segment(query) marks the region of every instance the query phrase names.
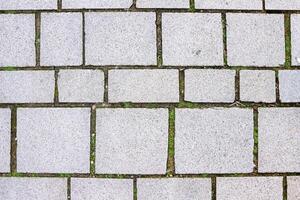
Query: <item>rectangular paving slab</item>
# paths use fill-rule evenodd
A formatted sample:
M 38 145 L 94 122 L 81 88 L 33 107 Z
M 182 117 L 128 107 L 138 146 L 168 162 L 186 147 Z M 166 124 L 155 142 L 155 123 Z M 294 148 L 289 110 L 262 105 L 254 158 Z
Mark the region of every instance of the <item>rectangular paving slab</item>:
M 137 8 L 188 8 L 190 7 L 190 3 L 189 0 L 137 0 L 136 4 Z
M 279 73 L 279 84 L 280 98 L 281 102 L 300 102 L 300 70 L 280 70 Z
M 298 14 L 294 14 L 296 15 L 291 15 L 291 51 L 292 61 L 291 59 L 292 65 L 299 66 L 300 64 L 300 43 L 299 45 L 300 35 L 300 15 Z M 300 1 L 299 3 L 299 10 L 300 8 Z
M 44 10 L 53 9 L 57 9 L 57 0 L 6 0 L 8 1 L 4 0 L 0 2 L 0 10 L 32 10 L 39 9 Z
M 300 10 L 300 1 L 296 0 L 265 0 L 265 3 L 266 9 L 273 10 Z
M 133 1 L 131 0 L 87 0 L 63 0 L 62 3 L 62 8 L 75 8 L 79 9 L 84 8 L 128 8 L 132 5 Z
M 203 179 L 195 178 L 169 178 L 159 179 L 149 178 L 147 179 L 137 179 L 137 198 L 140 200 L 151 200 L 155 199 L 166 200 L 185 200 L 189 199 L 198 200 L 211 200 L 211 180 L 207 178 Z
M 17 135 L 18 139 L 17 148 L 17 172 L 43 173 L 89 173 L 90 161 L 90 108 L 21 108 L 17 110 Z
M 195 7 L 198 9 L 229 9 L 248 10 L 262 10 L 262 0 L 195 0 Z
M 291 177 L 287 177 L 287 196 L 288 200 L 296 200 L 300 199 L 300 189 L 299 191 L 300 185 L 300 177 L 294 176 L 289 176 Z
M 10 200 L 51 200 L 67 200 L 67 178 L 38 178 L 32 177 L 28 178 L 14 177 L 0 177 L 0 195 L 1 199 Z
M 9 172 L 10 172 L 10 157 L 11 131 L 11 113 L 10 109 L 6 108 L 1 108 L 0 111 L 0 173 Z

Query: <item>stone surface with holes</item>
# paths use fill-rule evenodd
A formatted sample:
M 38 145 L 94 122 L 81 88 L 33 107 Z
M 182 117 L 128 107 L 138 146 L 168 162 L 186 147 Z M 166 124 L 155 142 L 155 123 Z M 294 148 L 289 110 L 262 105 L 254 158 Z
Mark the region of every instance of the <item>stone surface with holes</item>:
M 258 159 L 259 163 L 258 168 L 259 172 L 300 172 L 300 160 L 298 159 L 300 156 L 300 108 L 259 108 L 258 123 L 258 128 L 259 132 L 258 136 L 259 142 L 259 157 Z
M 109 71 L 108 86 L 109 84 L 108 93 L 109 102 L 140 102 L 138 103 L 147 102 L 179 102 L 179 83 L 178 70 L 163 69 L 161 70 L 113 70 Z
M 40 45 L 41 57 L 41 66 L 53 66 L 78 65 L 82 65 L 82 13 L 43 13 L 41 16 L 41 41 Z
M 140 200 L 154 200 L 152 199 L 169 200 L 173 199 L 180 200 L 192 199 L 195 200 L 211 200 L 211 179 L 187 178 L 181 179 L 177 178 L 173 178 L 157 179 L 152 178 L 150 179 L 137 179 L 137 189 L 138 193 L 137 198 Z
M 201 9 L 229 9 L 248 10 L 262 10 L 262 0 L 195 0 L 195 7 Z
M 60 200 L 67 199 L 67 178 L 44 178 L 28 177 L 24 178 L 18 177 L 0 177 L 0 195 L 1 199 L 10 200 L 25 200 L 23 199 L 32 200 Z
M 0 103 L 50 103 L 54 101 L 54 94 L 55 80 L 53 71 L 0 71 L 0 80 L 1 84 L 0 91 Z
M 282 70 L 280 71 L 279 72 L 279 82 L 280 100 L 283 102 L 300 102 L 300 70 Z
M 184 96 L 186 101 L 197 102 L 233 102 L 235 99 L 235 78 L 236 72 L 233 70 L 225 70 L 203 69 L 189 69 L 184 71 L 185 77 L 185 92 Z
M 186 173 L 248 173 L 252 172 L 254 166 L 253 161 L 253 147 L 254 143 L 253 138 L 253 118 L 251 109 L 229 108 L 211 108 L 209 109 L 176 109 L 175 120 L 175 158 L 176 172 L 185 174 Z
M 240 73 L 240 97 L 241 101 L 256 102 L 265 102 L 272 103 L 276 101 L 275 73 L 274 71 L 270 71 L 248 70 L 241 70 Z
M 32 14 L 18 14 L 20 15 L 10 14 L 6 15 L 1 13 L 0 18 L 0 42 L 1 46 L 0 51 L 0 67 L 5 67 L 16 66 L 20 67 L 29 66 L 34 66 L 36 62 L 35 59 L 35 16 Z
M 133 180 L 131 179 L 105 179 L 85 178 L 72 178 L 71 181 L 71 194 L 72 200 L 96 200 L 103 199 L 128 200 L 132 200 L 133 196 Z
M 162 13 L 162 37 L 163 59 L 163 63 L 166 65 L 179 65 L 183 66 L 187 65 L 191 66 L 196 65 L 207 65 L 211 66 L 216 65 L 223 65 L 223 40 L 222 31 L 221 14 L 185 13 Z
M 228 64 L 232 66 L 270 66 L 279 67 L 285 63 L 285 49 L 284 26 L 284 16 L 279 14 L 265 15 L 267 14 L 242 14 L 232 13 L 227 15 L 227 42 Z
M 86 63 L 93 65 L 156 65 L 156 36 L 155 13 L 149 12 L 103 12 L 101 13 L 86 13 L 85 17 L 86 47 Z
M 104 73 L 100 70 L 59 70 L 58 83 L 59 101 L 62 102 L 103 102 L 104 92 Z
M 242 199 L 261 200 L 282 200 L 283 189 L 282 184 L 283 180 L 282 177 L 222 177 L 218 177 L 216 183 L 217 181 L 217 200 L 238 200 Z
M 0 173 L 9 172 L 10 170 L 10 151 L 11 135 L 11 131 L 10 133 L 11 127 L 11 113 L 10 109 L 5 108 L 1 108 L 0 111 Z
M 89 173 L 90 145 L 90 108 L 19 108 L 17 111 L 17 135 L 18 139 L 17 158 L 17 172 L 43 173 Z
M 164 174 L 166 171 L 167 153 L 168 145 L 168 109 L 146 109 L 138 108 L 136 109 L 98 109 L 96 118 L 97 122 L 96 128 L 97 132 L 96 137 L 96 173 L 112 174 L 114 173 L 123 174 Z

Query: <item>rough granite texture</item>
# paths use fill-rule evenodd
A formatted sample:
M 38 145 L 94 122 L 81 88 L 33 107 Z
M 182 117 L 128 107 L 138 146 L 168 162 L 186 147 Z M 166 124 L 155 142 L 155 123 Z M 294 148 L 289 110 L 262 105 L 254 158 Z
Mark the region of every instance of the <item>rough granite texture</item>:
M 275 71 L 266 70 L 262 71 L 256 70 L 241 70 L 240 73 L 240 100 L 242 101 L 253 102 L 266 102 L 271 103 L 276 102 L 275 75 Z
M 299 42 L 300 38 L 300 16 L 299 14 L 295 15 L 297 14 L 293 15 L 291 15 L 291 47 L 292 53 L 291 51 L 292 59 L 292 65 L 295 65 L 300 66 L 300 46 Z M 299 10 L 300 8 L 300 0 L 299 2 Z
M 137 199 L 142 200 L 152 200 L 156 199 L 165 200 L 185 200 L 189 199 L 198 200 L 211 200 L 211 179 L 195 179 L 187 178 L 181 179 L 177 178 L 173 178 L 157 179 L 151 178 L 149 179 L 137 179 Z
M 262 8 L 262 0 L 195 0 L 195 7 L 198 9 L 229 9 L 248 10 L 261 10 Z
M 164 174 L 166 171 L 168 140 L 168 109 L 145 109 L 139 108 L 137 109 L 97 109 L 97 115 L 96 119 L 97 123 L 96 128 L 96 173 L 105 173 L 110 174 L 114 173 L 123 174 Z
M 132 5 L 133 1 L 134 0 L 87 0 L 63 0 L 62 3 L 62 7 L 65 8 L 80 8 L 78 9 L 85 8 L 128 8 Z
M 72 178 L 71 181 L 71 194 L 72 200 L 105 200 L 132 200 L 133 196 L 133 180 L 131 179 L 109 179 L 77 178 Z
M 188 8 L 190 7 L 190 3 L 189 0 L 137 0 L 136 5 L 137 8 Z
M 0 42 L 1 46 L 0 51 L 0 67 L 16 66 L 20 67 L 27 66 L 35 66 L 35 16 L 32 14 L 21 14 L 17 15 L 11 14 L 0 14 Z M 1 1 L 0 5 L 2 5 Z
M 227 15 L 227 43 L 228 61 L 228 65 L 233 66 L 273 66 L 278 67 L 285 63 L 285 49 L 284 26 L 284 15 L 276 14 L 269 15 L 263 14 L 243 14 L 231 13 Z
M 28 178 L 14 177 L 0 177 L 0 195 L 1 199 L 6 200 L 59 200 L 63 200 L 67 199 L 67 178 L 38 178 L 32 177 Z
M 17 111 L 17 135 L 18 139 L 17 158 L 18 163 L 17 168 L 17 172 L 46 173 L 89 173 L 90 153 L 90 108 L 19 108 Z
M 0 111 L 0 173 L 9 172 L 10 172 L 10 151 L 11 135 L 11 131 L 10 133 L 11 127 L 11 113 L 10 109 L 5 108 L 1 108 Z M 0 193 L 1 195 L 1 191 L 0 189 Z
M 287 196 L 288 200 L 299 200 L 300 198 L 300 189 L 299 191 L 300 185 L 300 177 L 298 176 L 299 177 L 294 176 L 294 178 L 292 175 L 291 177 L 287 177 Z
M 218 177 L 216 183 L 217 181 L 217 199 L 220 200 L 242 200 L 240 199 L 247 200 L 282 200 L 283 189 L 282 185 L 283 179 L 282 177 L 222 177 Z
M 183 66 L 188 65 L 188 66 L 199 65 L 223 65 L 223 42 L 221 18 L 221 14 L 193 13 L 162 13 L 162 41 L 163 61 L 164 65 L 179 65 Z
M 46 10 L 49 9 L 57 9 L 57 0 L 2 0 L 0 4 L 0 10 L 23 10 L 40 9 Z
M 279 73 L 279 84 L 280 98 L 281 102 L 300 102 L 300 70 L 280 70 Z
M 86 13 L 85 18 L 86 26 L 85 24 L 86 40 L 86 63 L 93 65 L 155 65 L 157 61 L 156 56 L 156 36 L 155 13 L 149 12 L 106 12 L 102 13 Z
M 235 70 L 225 70 L 203 69 L 189 69 L 185 71 L 185 100 L 193 102 L 233 102 L 235 99 L 235 77 L 236 73 Z
M 78 65 L 82 65 L 82 13 L 42 13 L 41 16 L 41 45 L 40 49 L 41 53 L 41 66 L 53 66 Z
M 113 70 L 109 71 L 108 86 L 108 96 L 109 102 L 179 102 L 179 70 L 161 69 L 157 70 Z
M 296 0 L 265 0 L 265 3 L 266 9 L 273 10 L 300 10 L 300 1 Z
M 54 101 L 54 88 L 55 86 L 54 71 L 0 71 L 0 81 L 1 85 L 0 90 L 0 103 L 49 103 Z
M 254 143 L 253 136 L 253 118 L 251 109 L 229 108 L 213 108 L 211 109 L 176 109 L 175 130 L 175 157 L 176 173 L 248 173 L 252 172 L 254 166 L 253 161 L 253 147 Z
M 300 108 L 259 108 L 258 122 L 259 152 L 258 162 L 259 160 L 258 168 L 259 172 L 300 172 L 300 160 L 298 159 L 300 156 Z
M 104 75 L 103 71 L 99 70 L 60 70 L 58 79 L 59 101 L 62 102 L 103 102 L 104 90 Z

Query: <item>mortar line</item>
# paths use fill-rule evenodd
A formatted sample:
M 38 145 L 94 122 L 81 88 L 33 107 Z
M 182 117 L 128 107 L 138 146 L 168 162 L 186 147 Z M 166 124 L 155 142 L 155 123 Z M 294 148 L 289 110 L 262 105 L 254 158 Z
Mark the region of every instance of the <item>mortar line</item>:
M 196 8 L 195 10 L 195 0 L 189 0 L 190 6 L 189 11 L 194 12 L 195 12 Z
M 17 108 L 18 107 L 14 106 L 10 108 L 11 110 L 11 139 L 10 156 L 10 172 L 11 174 L 15 174 L 17 171 Z
M 216 195 L 217 191 L 217 187 L 216 180 L 217 182 L 216 178 L 217 179 L 216 177 L 212 177 L 211 180 L 211 188 L 212 196 L 212 200 L 216 200 L 217 199 Z
M 157 67 L 161 67 L 163 65 L 162 48 L 162 16 L 161 12 L 157 11 L 156 14 L 156 39 L 157 55 Z
M 62 1 L 64 0 L 57 0 L 57 9 L 58 11 L 62 11 Z
M 85 66 L 86 64 L 86 60 L 85 55 L 86 53 L 85 48 L 86 50 L 85 45 L 85 14 L 86 13 L 82 12 L 82 65 Z
M 55 69 L 54 75 L 55 77 L 55 82 L 54 97 L 54 105 L 60 104 L 59 103 L 59 94 L 58 83 L 59 73 L 59 69 Z
M 275 82 L 276 96 L 276 103 L 279 104 L 281 103 L 280 99 L 280 95 L 279 80 L 279 74 L 278 70 L 275 70 Z
M 291 65 L 292 60 L 291 55 L 291 24 L 290 14 L 284 14 L 284 23 L 285 39 L 285 66 L 286 68 L 290 68 L 292 64 Z
M 240 100 L 240 70 L 238 69 L 236 70 L 235 81 L 235 102 L 239 102 Z
M 223 55 L 224 67 L 228 67 L 228 64 L 227 59 L 228 61 L 227 54 L 227 26 L 226 13 L 222 13 L 221 16 L 222 23 L 223 39 Z
M 130 6 L 130 10 L 136 10 L 137 9 L 136 4 L 137 0 L 132 0 L 132 5 Z
M 266 11 L 266 7 L 265 4 L 266 6 L 265 0 L 262 0 L 262 10 L 265 11 Z
M 287 176 L 285 176 L 284 175 L 282 184 L 283 190 L 283 200 L 287 200 L 287 191 L 288 185 L 287 180 Z
M 137 188 L 137 179 L 135 176 L 133 179 L 133 200 L 137 200 L 137 191 L 138 193 Z
M 40 65 L 40 43 L 41 27 L 41 14 L 42 13 L 38 12 L 36 13 L 35 14 L 35 49 L 36 63 L 36 67 L 39 67 Z
M 71 179 L 69 176 L 67 179 L 67 199 L 70 200 L 71 200 Z
M 253 126 L 254 124 L 253 131 L 254 146 L 253 149 L 253 162 L 255 166 L 254 165 L 253 171 L 254 173 L 258 173 L 258 163 L 259 156 L 258 152 L 259 144 L 259 140 L 258 133 L 259 135 L 258 124 L 258 109 L 259 108 L 255 107 L 253 109 Z
M 175 109 L 173 106 L 171 109 L 170 107 L 168 111 L 169 115 L 168 122 L 169 126 L 168 130 L 168 150 L 167 167 L 167 175 L 171 177 L 175 175 Z
M 179 70 L 179 100 L 180 102 L 184 102 L 185 100 L 185 70 Z
M 109 101 L 108 96 L 108 88 L 109 84 L 108 86 L 109 82 L 108 83 L 109 76 L 108 78 L 109 74 L 107 69 L 105 69 L 103 70 L 104 74 L 104 104 L 108 104 L 108 99 Z
M 95 177 L 95 165 L 96 147 L 96 107 L 94 104 L 91 108 L 90 123 L 90 175 L 91 177 Z

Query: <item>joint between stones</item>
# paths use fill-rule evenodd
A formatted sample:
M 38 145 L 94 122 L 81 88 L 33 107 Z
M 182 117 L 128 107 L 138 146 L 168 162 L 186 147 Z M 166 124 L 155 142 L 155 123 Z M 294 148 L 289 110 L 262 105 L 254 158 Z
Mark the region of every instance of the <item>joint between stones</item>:
M 292 58 L 291 55 L 291 23 L 291 18 L 290 14 L 284 14 L 284 22 L 285 38 L 285 66 L 286 68 L 290 68 L 292 64 L 291 63 Z
M 39 67 L 40 65 L 40 43 L 41 27 L 41 13 L 39 12 L 35 14 L 35 51 L 36 63 L 36 67 Z
M 255 166 L 254 165 L 253 171 L 254 173 L 258 173 L 258 143 L 259 142 L 258 135 L 259 134 L 258 131 L 258 109 L 259 108 L 255 107 L 253 109 L 253 126 L 254 124 L 253 133 L 254 144 L 253 153 L 253 162 Z
M 171 177 L 175 175 L 175 109 L 176 108 L 173 107 L 169 108 L 169 127 L 168 144 L 168 151 L 167 168 L 167 176 L 169 176 Z
M 95 167 L 96 145 L 96 107 L 94 104 L 91 108 L 91 112 L 90 121 L 91 119 L 90 126 L 90 132 L 91 130 L 90 139 L 90 176 L 93 177 L 95 176 Z
M 11 108 L 11 142 L 10 157 L 10 171 L 11 175 L 12 175 L 16 174 L 17 170 L 17 108 L 18 107 L 14 106 L 12 107 Z

